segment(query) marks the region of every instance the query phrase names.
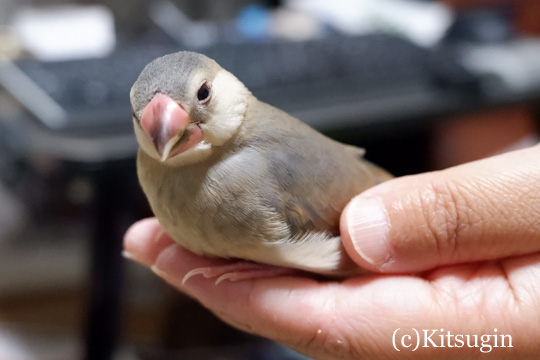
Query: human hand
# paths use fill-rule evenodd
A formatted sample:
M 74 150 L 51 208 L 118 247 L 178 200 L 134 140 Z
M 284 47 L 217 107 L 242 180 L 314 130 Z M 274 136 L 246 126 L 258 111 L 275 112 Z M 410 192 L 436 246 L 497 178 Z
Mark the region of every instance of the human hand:
M 368 190 L 353 200 L 342 214 L 341 228 L 343 242 L 350 256 L 360 265 L 377 273 L 339 281 L 320 282 L 306 277 L 280 277 L 221 283 L 217 286 L 203 277 L 194 277 L 182 285 L 183 278 L 191 269 L 221 264 L 226 260 L 199 257 L 174 244 L 166 234 L 159 236 L 161 228 L 156 219 L 147 219 L 134 224 L 125 236 L 125 249 L 131 258 L 149 267 L 171 285 L 197 299 L 222 319 L 236 327 L 277 341 L 316 359 L 383 359 L 517 358 L 524 359 L 537 358 L 540 351 L 540 146 L 535 147 L 436 172 L 395 179 Z M 416 338 L 413 328 L 420 333 L 420 345 L 415 352 Z M 482 344 L 482 335 L 491 335 L 486 343 Z

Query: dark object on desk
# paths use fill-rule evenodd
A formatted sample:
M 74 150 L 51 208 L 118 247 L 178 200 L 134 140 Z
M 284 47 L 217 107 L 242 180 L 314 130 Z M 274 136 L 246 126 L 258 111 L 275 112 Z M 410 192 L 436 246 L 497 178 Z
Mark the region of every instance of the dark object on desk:
M 304 42 L 293 42 L 277 40 L 258 43 L 220 44 L 197 50 L 213 58 L 238 77 L 262 100 L 293 112 L 321 106 L 321 101 L 328 105 L 354 102 L 361 98 L 375 94 L 410 95 L 412 89 L 435 90 L 441 85 L 452 85 L 456 76 L 471 84 L 475 79 L 462 68 L 455 59 L 445 56 L 434 56 L 433 52 L 419 47 L 404 38 L 387 34 L 373 34 L 357 37 L 334 35 L 321 39 Z M 108 58 L 60 62 L 42 62 L 31 59 L 21 60 L 0 71 L 0 83 L 14 96 L 47 128 L 69 134 L 102 135 L 117 131 L 127 131 L 131 125 L 127 115 L 130 111 L 128 95 L 130 87 L 144 66 L 156 57 L 181 50 L 176 44 L 147 45 L 143 43 L 136 45 L 123 45 Z M 325 125 L 316 121 L 315 125 Z
M 451 41 L 464 42 L 470 42 L 482 44 L 487 44 L 500 43 L 511 40 L 515 35 L 508 6 L 496 8 L 483 8 L 472 10 L 457 14 L 456 19 L 447 33 L 447 39 Z

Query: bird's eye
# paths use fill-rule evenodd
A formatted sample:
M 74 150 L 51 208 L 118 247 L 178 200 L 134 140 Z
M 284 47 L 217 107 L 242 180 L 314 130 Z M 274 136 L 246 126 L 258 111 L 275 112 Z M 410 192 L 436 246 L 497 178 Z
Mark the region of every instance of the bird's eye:
M 197 93 L 197 98 L 200 103 L 205 103 L 210 99 L 211 89 L 210 85 L 206 80 L 200 87 Z

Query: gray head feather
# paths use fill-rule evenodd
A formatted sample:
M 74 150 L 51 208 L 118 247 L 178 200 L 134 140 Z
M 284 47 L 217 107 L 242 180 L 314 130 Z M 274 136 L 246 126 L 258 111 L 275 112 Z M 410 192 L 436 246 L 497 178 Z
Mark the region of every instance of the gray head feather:
M 215 61 L 201 54 L 193 52 L 183 51 L 161 57 L 154 60 L 145 67 L 132 87 L 131 96 L 133 111 L 137 114 L 143 109 L 157 92 L 161 92 L 169 96 L 176 101 L 180 101 L 186 97 L 191 77 L 197 72 L 204 72 L 213 77 L 220 67 Z

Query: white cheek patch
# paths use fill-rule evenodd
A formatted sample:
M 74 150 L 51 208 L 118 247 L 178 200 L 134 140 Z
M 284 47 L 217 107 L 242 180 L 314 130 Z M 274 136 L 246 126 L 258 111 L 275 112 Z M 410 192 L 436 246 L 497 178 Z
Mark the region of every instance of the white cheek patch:
M 214 90 L 213 95 L 214 107 L 212 116 L 203 124 L 200 125 L 204 134 L 205 140 L 213 145 L 220 146 L 229 140 L 238 130 L 243 120 L 247 110 L 249 95 L 249 90 L 235 77 L 227 71 L 222 69 L 217 74 L 212 84 Z

